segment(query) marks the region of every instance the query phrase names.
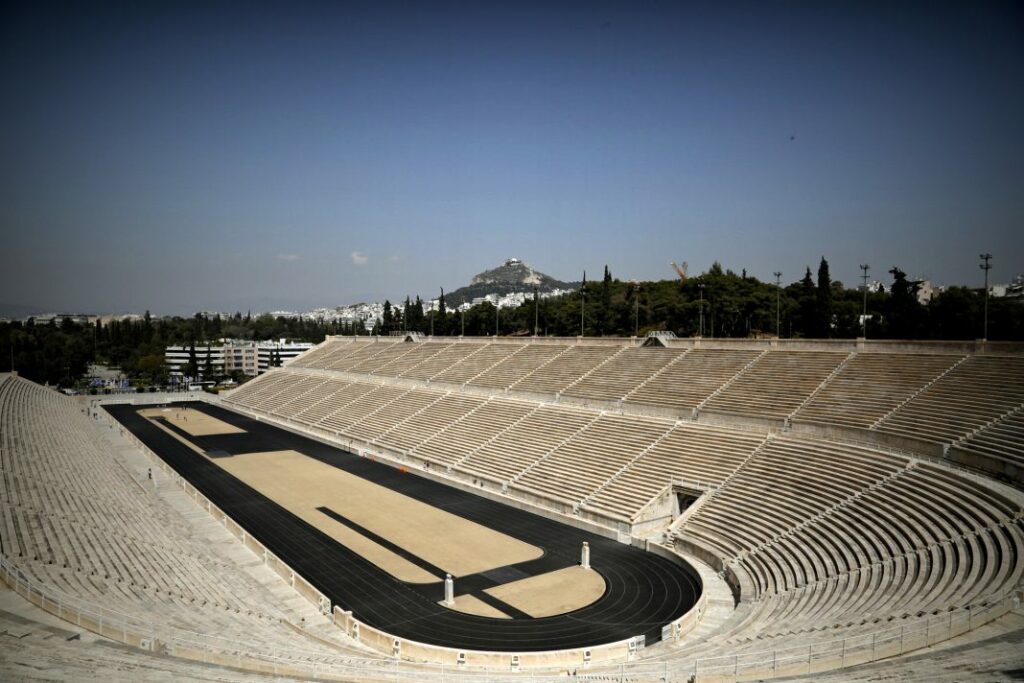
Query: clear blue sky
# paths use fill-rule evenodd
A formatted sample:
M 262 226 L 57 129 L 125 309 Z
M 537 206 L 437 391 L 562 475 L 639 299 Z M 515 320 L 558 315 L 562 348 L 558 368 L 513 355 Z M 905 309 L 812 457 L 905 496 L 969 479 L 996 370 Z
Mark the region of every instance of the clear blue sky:
M 686 261 L 699 272 L 715 261 L 769 280 L 776 269 L 790 282 L 826 255 L 834 277 L 853 285 L 864 261 L 880 276 L 893 265 L 941 283 L 980 283 L 977 254 L 994 253 L 993 281 L 1007 281 L 1024 270 L 1024 9 L 1020 2 L 482 3 L 147 3 L 6 3 L 0 13 L 0 303 L 89 311 L 298 308 L 433 293 L 466 284 L 472 275 L 513 255 L 567 281 L 609 265 L 617 278 L 670 278 L 669 260 Z

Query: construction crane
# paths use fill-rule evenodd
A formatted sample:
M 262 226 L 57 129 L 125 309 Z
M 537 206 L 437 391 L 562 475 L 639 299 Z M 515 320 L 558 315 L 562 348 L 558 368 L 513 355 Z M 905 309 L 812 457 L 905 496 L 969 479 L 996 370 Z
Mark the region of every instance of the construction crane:
M 681 266 L 676 264 L 675 262 L 671 262 L 671 265 L 678 275 L 683 282 L 687 279 L 688 263 L 684 261 Z

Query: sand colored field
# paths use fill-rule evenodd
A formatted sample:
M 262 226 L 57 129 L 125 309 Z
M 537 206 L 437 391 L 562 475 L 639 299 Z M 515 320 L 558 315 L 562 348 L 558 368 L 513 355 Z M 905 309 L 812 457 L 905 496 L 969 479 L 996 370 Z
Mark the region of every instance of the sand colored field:
M 205 451 L 198 446 L 176 432 L 170 428 L 160 420 L 150 419 L 149 422 L 159 429 L 200 455 L 206 457 Z
M 239 428 L 196 410 L 188 408 L 156 408 L 152 409 L 139 410 L 139 414 L 147 418 L 159 417 L 178 428 L 193 436 L 206 436 L 245 433 L 245 430 Z
M 460 596 L 456 596 L 452 606 L 445 605 L 443 601 L 438 602 L 441 605 L 460 612 L 480 616 L 495 618 L 507 619 L 512 618 L 472 595 L 466 594 Z
M 339 531 L 345 526 L 317 511 L 317 507 L 324 506 L 431 564 L 457 577 L 476 573 L 537 558 L 543 554 L 541 549 L 356 476 L 294 451 L 279 451 L 238 455 L 212 460 L 236 477 L 356 552 L 372 552 L 365 557 L 398 578 L 409 582 L 408 562 L 395 554 L 374 551 L 369 541 L 357 533 L 361 542 Z M 443 580 L 419 570 L 421 582 Z
M 317 511 L 314 506 L 307 509 L 291 510 L 305 521 L 387 572 L 397 579 L 409 583 L 432 583 L 440 580 L 444 577 L 436 577 L 430 573 L 339 522 Z
M 598 599 L 604 594 L 606 587 L 604 580 L 599 573 L 591 569 L 584 569 L 580 566 L 574 566 L 504 584 L 486 590 L 487 593 L 526 613 L 535 618 L 557 615 L 575 610 L 590 604 Z

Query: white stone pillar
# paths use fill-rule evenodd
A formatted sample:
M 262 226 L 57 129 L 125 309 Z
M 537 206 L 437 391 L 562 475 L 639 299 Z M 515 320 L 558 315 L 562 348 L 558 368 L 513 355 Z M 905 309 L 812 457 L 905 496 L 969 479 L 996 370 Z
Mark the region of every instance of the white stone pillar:
M 581 557 L 581 566 L 585 569 L 590 569 L 590 550 L 588 542 L 583 542 L 582 546 Z
M 445 605 L 450 607 L 454 605 L 454 583 L 450 574 L 446 574 L 445 583 Z

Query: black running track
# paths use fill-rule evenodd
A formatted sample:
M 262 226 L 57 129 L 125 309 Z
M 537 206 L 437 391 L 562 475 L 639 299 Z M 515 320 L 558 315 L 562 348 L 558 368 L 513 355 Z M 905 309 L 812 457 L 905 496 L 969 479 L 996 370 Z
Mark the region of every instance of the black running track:
M 104 408 L 229 516 L 342 609 L 351 610 L 357 619 L 399 637 L 451 648 L 519 652 L 588 647 L 644 634 L 648 645 L 660 639 L 662 626 L 684 614 L 697 600 L 702 586 L 695 571 L 650 553 L 364 458 L 225 409 L 196 402 L 187 405 L 245 430 L 244 434 L 195 437 L 179 432 L 214 458 L 250 452 L 293 450 L 544 549 L 542 558 L 455 579 L 456 595 L 470 593 L 509 614 L 513 619 L 496 619 L 465 614 L 442 607 L 443 583 L 413 584 L 401 582 L 251 488 L 146 420 L 136 412 L 149 406 L 111 405 Z M 596 602 L 567 614 L 535 619 L 491 598 L 482 590 L 502 583 L 578 564 L 582 541 L 590 542 L 593 568 L 606 580 L 606 592 Z M 388 543 L 326 508 L 320 511 L 380 542 Z M 439 571 L 401 549 L 387 545 L 430 571 Z

